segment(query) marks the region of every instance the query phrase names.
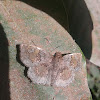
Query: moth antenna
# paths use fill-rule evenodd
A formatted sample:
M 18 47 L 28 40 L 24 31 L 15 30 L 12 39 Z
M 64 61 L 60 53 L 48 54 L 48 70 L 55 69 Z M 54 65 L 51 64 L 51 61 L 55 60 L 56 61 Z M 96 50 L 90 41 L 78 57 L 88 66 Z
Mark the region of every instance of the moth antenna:
M 54 48 L 49 52 L 51 52 L 61 46 L 62 46 L 62 44 Z M 50 42 L 47 38 L 44 38 L 50 45 L 52 47 L 51 43 Z
M 38 46 L 34 43 L 33 39 L 32 42 L 34 45 L 34 46 Z
M 48 39 L 47 38 L 43 38 L 49 42 L 47 43 L 50 43 Z
M 47 38 L 44 38 L 50 45 L 52 47 L 51 43 L 50 42 Z
M 56 49 L 60 47 L 61 46 L 63 45 L 60 45 L 54 48 L 49 52 L 51 52 Z

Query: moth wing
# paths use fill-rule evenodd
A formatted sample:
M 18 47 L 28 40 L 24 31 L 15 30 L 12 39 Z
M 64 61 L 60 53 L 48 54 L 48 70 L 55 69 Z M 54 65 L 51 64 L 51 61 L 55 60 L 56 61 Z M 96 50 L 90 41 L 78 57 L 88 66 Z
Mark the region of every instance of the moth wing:
M 50 85 L 51 83 L 51 77 L 50 68 L 52 68 L 52 63 L 51 65 L 52 57 L 54 57 L 47 52 L 43 50 L 40 50 L 39 53 L 39 60 L 38 58 L 37 62 L 34 63 L 38 63 L 33 67 L 30 67 L 28 71 L 28 75 L 29 77 L 33 82 L 34 83 L 45 85 Z
M 44 62 L 46 63 L 46 62 L 51 60 L 49 59 L 52 59 L 51 55 L 45 51 L 38 47 L 29 45 L 21 44 L 20 47 L 20 58 L 24 65 L 25 63 L 26 67 L 30 67 L 34 66 L 35 63 L 39 63 L 42 62 L 40 63 Z
M 28 50 L 28 46 L 23 44 L 21 44 L 20 47 L 20 59 L 23 64 L 27 67 L 32 67 L 33 65 L 32 61 L 30 60 Z M 34 49 L 33 47 L 33 51 L 34 53 Z
M 49 54 L 49 53 L 44 50 L 41 49 L 41 48 L 34 46 L 30 46 L 22 44 L 20 47 L 20 56 L 21 60 L 25 65 L 25 66 L 29 67 L 28 72 L 27 71 L 28 76 L 31 80 L 33 83 L 41 84 L 45 85 L 46 84 L 50 85 L 51 80 L 51 76 L 49 72 L 49 69 L 51 65 L 52 58 L 53 56 Z
M 71 53 L 73 54 L 68 54 L 64 56 L 63 57 L 63 61 L 65 64 L 66 65 L 68 66 L 66 67 L 73 67 L 71 68 L 76 69 L 78 66 L 79 68 L 82 60 L 82 54 L 80 53 Z
M 44 66 L 38 65 L 39 66 L 31 67 L 28 69 L 28 73 L 27 73 L 29 78 L 30 78 L 33 83 L 45 85 L 50 85 L 51 83 L 51 75 L 50 77 L 48 69 Z
M 57 80 L 55 81 L 55 85 L 59 87 L 64 87 L 68 85 L 73 82 L 75 75 L 75 71 L 78 71 L 76 70 L 81 68 L 81 66 L 82 54 L 78 53 L 74 53 L 72 54 L 64 55 L 62 58 L 62 60 L 60 64 L 59 65 L 61 70 L 57 77 Z

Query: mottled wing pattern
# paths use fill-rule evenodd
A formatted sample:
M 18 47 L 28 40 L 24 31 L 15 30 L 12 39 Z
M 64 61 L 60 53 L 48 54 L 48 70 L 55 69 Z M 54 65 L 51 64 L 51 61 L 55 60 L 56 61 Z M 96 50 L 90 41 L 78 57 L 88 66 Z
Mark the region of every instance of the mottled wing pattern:
M 30 46 L 23 44 L 21 45 L 20 46 L 20 58 L 23 63 L 26 67 L 29 67 L 28 72 L 27 71 L 28 76 L 32 81 L 34 83 L 41 84 L 45 85 L 46 84 L 50 85 L 51 81 L 51 74 L 52 66 L 51 61 L 52 63 L 52 57 L 54 57 L 47 52 L 38 47 L 29 45 Z
M 68 85 L 74 81 L 75 74 L 76 70 L 78 73 L 78 69 L 79 71 L 81 67 L 81 63 L 82 55 L 79 53 L 74 53 L 72 54 L 64 55 L 62 58 L 61 62 L 59 64 L 59 70 L 58 74 L 56 78 L 56 80 L 54 84 L 55 85 L 59 87 L 64 87 Z
M 82 56 L 80 53 L 66 54 L 63 56 L 64 55 L 60 53 L 62 52 L 56 52 L 55 55 L 52 55 L 44 50 L 41 49 L 41 48 L 34 46 L 28 45 L 30 46 L 22 44 L 20 47 L 20 55 L 21 61 L 26 65 L 24 66 L 29 67 L 28 72 L 27 71 L 28 76 L 31 80 L 33 83 L 45 85 L 49 85 L 53 86 L 56 85 L 58 87 L 64 87 L 68 85 L 74 81 L 75 73 L 76 71 L 80 69 Z

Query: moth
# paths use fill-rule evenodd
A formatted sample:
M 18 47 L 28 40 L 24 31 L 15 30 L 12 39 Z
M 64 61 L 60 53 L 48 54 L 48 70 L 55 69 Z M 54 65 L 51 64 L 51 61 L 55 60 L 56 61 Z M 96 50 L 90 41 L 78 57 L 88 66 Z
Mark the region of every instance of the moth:
M 44 50 L 43 49 L 36 46 L 31 45 L 21 44 L 20 47 L 20 59 L 23 64 L 27 67 L 28 67 L 27 75 L 29 79 L 30 78 L 33 83 L 38 84 L 47 85 L 51 86 L 64 87 L 68 85 L 74 81 L 75 74 L 75 70 L 76 72 L 78 68 L 79 69 L 81 65 L 81 61 L 82 57 L 81 53 L 65 54 L 60 53 L 62 52 L 57 52 L 53 55 L 50 53 Z

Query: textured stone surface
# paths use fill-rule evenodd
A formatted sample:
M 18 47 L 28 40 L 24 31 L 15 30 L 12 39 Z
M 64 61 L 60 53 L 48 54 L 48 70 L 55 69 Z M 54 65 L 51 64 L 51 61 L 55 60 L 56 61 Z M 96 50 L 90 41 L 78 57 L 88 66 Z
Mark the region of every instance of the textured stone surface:
M 46 100 L 52 100 L 55 96 L 55 100 L 66 100 L 66 98 L 69 100 L 74 100 L 74 98 L 79 99 L 88 98 L 89 100 L 90 96 L 90 93 L 87 84 L 85 62 L 84 56 L 82 54 L 82 62 L 81 71 L 75 76 L 77 76 L 74 81 L 74 84 L 70 84 L 69 88 L 62 88 L 62 89 L 58 87 L 45 86 L 36 84 L 31 84 L 26 76 L 26 70 L 24 65 L 20 62 L 19 57 L 18 44 L 21 44 L 34 45 L 41 48 L 46 51 L 51 52 L 49 53 L 54 56 L 55 52 L 61 52 L 62 54 L 67 53 L 82 53 L 80 49 L 70 36 L 61 25 L 60 25 L 52 18 L 46 14 L 34 8 L 33 8 L 26 4 L 22 2 L 17 1 L 9 2 L 2 2 L 0 1 L 0 26 L 5 34 L 6 40 L 8 40 L 8 45 L 6 42 L 6 45 L 0 44 L 5 47 L 0 48 L 0 51 L 3 51 L 4 48 L 9 50 L 7 50 L 7 52 L 9 56 L 3 55 L 8 60 L 4 60 L 8 62 L 8 65 L 4 65 L 6 70 L 1 75 L 2 82 L 5 82 L 3 76 L 6 71 L 8 75 L 6 75 L 8 84 L 8 88 L 11 92 L 8 94 L 11 98 L 11 100 Z M 1 84 L 2 89 L 0 89 L 0 92 L 4 93 L 4 92 L 8 93 L 4 89 Z M 80 77 L 81 81 L 76 79 L 79 79 Z M 1 55 L 3 53 L 1 52 L 0 52 Z M 0 40 L 2 41 L 1 43 L 4 41 Z M 4 90 L 3 92 L 1 91 Z M 6 93 L 5 96 L 6 98 Z

